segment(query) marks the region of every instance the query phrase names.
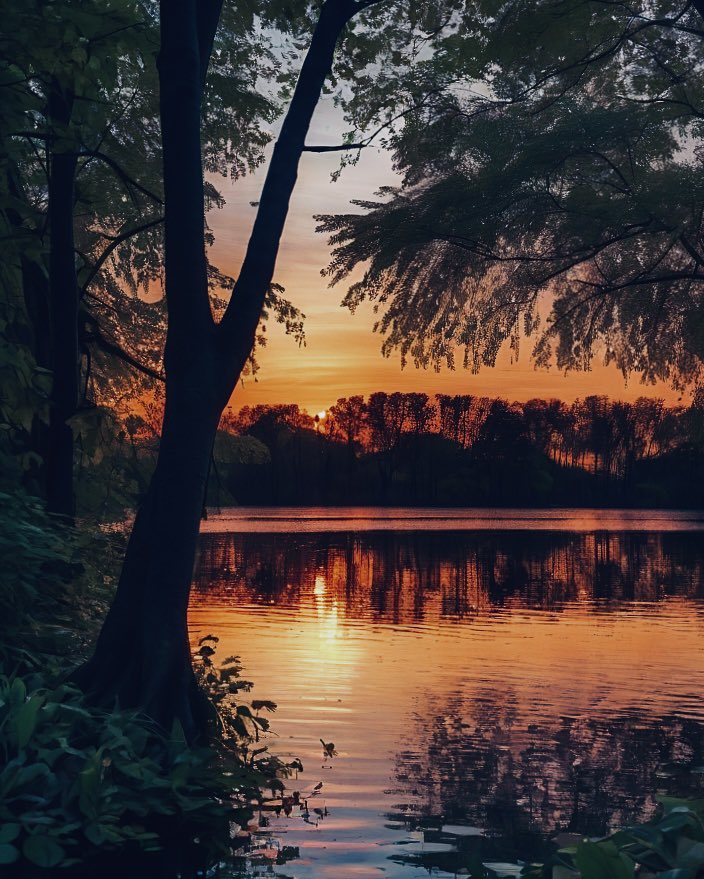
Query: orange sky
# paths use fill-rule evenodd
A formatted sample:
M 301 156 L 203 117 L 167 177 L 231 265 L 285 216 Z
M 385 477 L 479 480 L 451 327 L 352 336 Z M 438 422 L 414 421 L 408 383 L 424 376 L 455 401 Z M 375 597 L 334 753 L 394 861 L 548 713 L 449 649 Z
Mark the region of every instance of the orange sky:
M 329 290 L 319 271 L 330 261 L 326 237 L 315 233 L 314 214 L 348 211 L 350 199 L 371 197 L 379 186 L 395 182 L 388 153 L 368 148 L 357 166 L 345 169 L 340 180 L 334 184 L 329 177 L 340 161 L 336 154 L 304 154 L 279 255 L 274 280 L 286 288 L 286 294 L 306 315 L 306 348 L 300 348 L 277 327 L 270 327 L 268 347 L 257 355 L 261 368 L 255 381 L 247 377 L 231 399 L 234 407 L 259 403 L 297 403 L 312 412 L 326 408 L 339 397 L 376 391 L 423 391 L 427 393 L 470 393 L 518 400 L 555 396 L 570 401 L 596 392 L 631 401 L 641 395 L 662 397 L 674 404 L 680 396 L 666 386 L 643 386 L 636 376 L 626 384 L 617 369 L 598 366 L 590 373 L 575 373 L 565 376 L 555 369 L 537 371 L 529 359 L 529 342 L 517 363 L 512 363 L 508 352 L 500 357 L 497 366 L 474 375 L 460 368 L 437 373 L 408 367 L 402 371 L 398 357 L 383 358 L 380 352 L 381 338 L 372 332 L 374 318 L 370 307 L 360 308 L 354 316 L 339 305 L 346 288 L 342 286 Z M 254 175 L 235 183 L 220 178 L 216 182 L 228 201 L 224 209 L 211 213 L 208 219 L 217 236 L 211 257 L 226 273 L 236 276 L 255 213 L 249 202 L 257 200 L 264 177 L 264 168 Z M 338 143 L 340 126 L 330 106 L 323 104 L 314 120 L 308 143 Z

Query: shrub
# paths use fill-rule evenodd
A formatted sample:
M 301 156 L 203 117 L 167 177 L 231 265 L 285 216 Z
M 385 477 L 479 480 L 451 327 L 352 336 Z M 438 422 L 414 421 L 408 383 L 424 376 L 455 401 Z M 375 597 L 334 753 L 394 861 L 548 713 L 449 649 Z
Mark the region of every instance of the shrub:
M 696 879 L 704 874 L 704 802 L 662 797 L 663 814 L 650 822 L 625 828 L 604 839 L 598 840 L 583 839 L 573 846 L 560 849 L 548 864 L 527 866 L 520 874 L 527 879 L 548 879 L 553 876 L 563 879 L 636 879 Z
M 39 675 L 0 677 L 0 865 L 28 863 L 41 867 L 68 867 L 109 851 L 156 851 L 166 844 L 195 847 L 210 854 L 229 850 L 231 821 L 245 826 L 263 789 L 283 786 L 274 775 L 285 768 L 262 749 L 247 750 L 248 735 L 189 748 L 177 723 L 168 736 L 135 712 L 118 711 L 106 712 L 87 705 L 80 691 L 66 684 L 48 689 Z
M 20 491 L 0 493 L 0 660 L 6 668 L 46 667 L 47 657 L 72 656 L 74 662 L 83 653 L 107 607 L 112 590 L 112 570 L 117 558 L 116 545 L 120 540 L 118 535 L 109 536 L 96 528 L 79 531 L 65 525 L 47 513 L 40 502 Z

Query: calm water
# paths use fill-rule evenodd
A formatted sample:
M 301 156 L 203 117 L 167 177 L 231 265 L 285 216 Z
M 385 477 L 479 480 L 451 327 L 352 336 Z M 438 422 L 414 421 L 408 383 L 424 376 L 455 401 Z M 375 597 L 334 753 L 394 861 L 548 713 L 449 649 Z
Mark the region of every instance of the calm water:
M 478 859 L 486 863 L 513 862 L 539 854 L 545 839 L 562 831 L 592 834 L 653 814 L 656 792 L 691 789 L 698 777 L 687 770 L 704 764 L 704 662 L 704 550 L 702 514 L 643 511 L 247 510 L 223 514 L 206 522 L 191 610 L 193 638 L 212 632 L 220 636 L 220 655 L 239 654 L 255 687 L 251 696 L 278 701 L 272 750 L 301 758 L 306 770 L 289 785 L 307 795 L 322 781 L 306 816 L 274 817 L 258 836 L 263 862 L 254 872 L 308 879 L 377 877 L 449 876 Z M 298 848 L 299 856 L 282 866 L 267 864 L 283 846 Z M 334 743 L 336 756 L 325 757 L 320 739 Z

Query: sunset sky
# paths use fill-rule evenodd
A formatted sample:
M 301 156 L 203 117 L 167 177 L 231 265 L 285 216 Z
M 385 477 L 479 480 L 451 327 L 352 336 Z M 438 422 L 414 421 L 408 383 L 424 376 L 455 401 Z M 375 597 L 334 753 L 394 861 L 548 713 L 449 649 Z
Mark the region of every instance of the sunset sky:
M 396 182 L 389 154 L 377 148 L 368 148 L 357 166 L 345 169 L 339 181 L 331 182 L 331 173 L 339 164 L 339 154 L 304 154 L 273 279 L 286 288 L 286 296 L 305 312 L 306 348 L 298 348 L 293 339 L 286 337 L 279 326 L 270 326 L 268 347 L 257 356 L 261 367 L 256 380 L 248 376 L 232 398 L 233 408 L 260 403 L 297 403 L 311 412 L 325 409 L 339 397 L 376 391 L 423 391 L 427 393 L 467 393 L 505 397 L 511 400 L 556 396 L 568 401 L 594 393 L 603 393 L 629 401 L 643 395 L 663 397 L 674 404 L 680 396 L 666 386 L 643 386 L 635 376 L 626 384 L 618 370 L 597 365 L 592 372 L 564 375 L 556 369 L 536 370 L 530 360 L 530 343 L 526 344 L 517 363 L 512 362 L 508 351 L 501 355 L 496 367 L 474 375 L 461 368 L 436 372 L 408 366 L 401 371 L 398 355 L 387 359 L 380 354 L 381 337 L 372 332 L 374 317 L 370 307 L 360 308 L 354 316 L 340 305 L 346 286 L 329 289 L 319 272 L 330 261 L 326 237 L 315 232 L 314 214 L 348 211 L 351 199 L 372 197 L 379 187 Z M 256 210 L 249 203 L 257 200 L 265 176 L 265 165 L 258 173 L 235 183 L 220 178 L 216 182 L 228 201 L 225 208 L 208 216 L 217 237 L 211 256 L 219 268 L 236 277 Z M 323 102 L 313 121 L 308 144 L 340 143 L 343 126 L 329 102 Z

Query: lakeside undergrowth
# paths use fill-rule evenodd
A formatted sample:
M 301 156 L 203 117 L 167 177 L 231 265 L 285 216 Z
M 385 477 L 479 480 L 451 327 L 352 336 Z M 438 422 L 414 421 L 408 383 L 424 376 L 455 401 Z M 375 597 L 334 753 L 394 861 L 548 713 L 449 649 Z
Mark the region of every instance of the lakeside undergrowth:
M 112 594 L 123 537 L 94 527 L 70 528 L 52 519 L 36 501 L 20 492 L 0 497 L 0 555 L 3 574 L 0 587 L 0 870 L 7 876 L 51 875 L 59 868 L 63 874 L 94 875 L 97 868 L 106 875 L 139 864 L 169 875 L 191 875 L 231 855 L 248 840 L 245 829 L 262 802 L 282 790 L 284 777 L 302 767 L 297 760 L 288 765 L 269 754 L 263 738 L 270 727 L 266 713 L 275 710 L 275 702 L 243 699 L 252 684 L 242 678 L 237 656 L 215 664 L 217 638 L 210 634 L 197 645 L 193 657 L 197 679 L 216 709 L 207 741 L 190 746 L 177 722 L 166 732 L 137 711 L 105 710 L 89 703 L 79 689 L 67 682 L 71 671 L 87 656 Z
M 686 800 L 670 797 L 658 797 L 663 813 L 649 822 L 624 828 L 601 840 L 580 839 L 557 850 L 546 864 L 525 866 L 520 875 L 524 879 L 637 879 L 697 879 L 704 874 L 704 800 Z

